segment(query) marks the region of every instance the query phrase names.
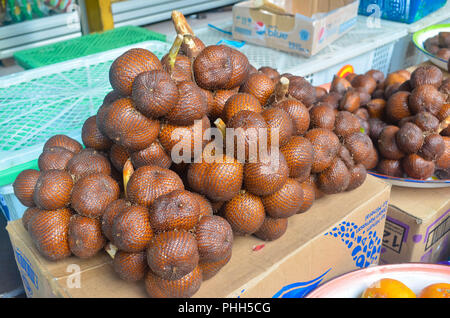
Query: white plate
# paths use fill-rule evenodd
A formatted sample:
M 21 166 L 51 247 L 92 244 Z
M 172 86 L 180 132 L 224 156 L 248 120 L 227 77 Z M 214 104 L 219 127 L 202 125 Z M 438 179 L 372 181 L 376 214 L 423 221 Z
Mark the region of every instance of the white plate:
M 429 285 L 437 283 L 450 283 L 450 266 L 443 265 L 416 263 L 408 263 L 406 264 L 384 265 L 369 267 L 351 272 L 338 277 L 320 286 L 307 295 L 306 298 L 360 298 L 364 290 L 373 283 L 383 278 L 389 278 L 399 280 L 411 289 L 417 295 L 424 288 Z
M 432 37 L 436 35 L 440 32 L 450 32 L 450 24 L 440 24 L 438 25 L 433 25 L 429 27 L 423 29 L 414 33 L 413 37 L 413 41 L 416 47 L 421 51 L 428 56 L 431 62 L 439 67 L 444 70 L 448 72 L 448 61 L 440 58 L 432 54 L 425 49 L 424 44 L 427 39 Z
M 439 188 L 450 187 L 450 179 L 438 180 L 432 179 L 422 180 L 406 178 L 401 178 L 384 175 L 373 171 L 368 171 L 369 174 L 382 179 L 387 182 L 393 185 L 397 186 L 415 188 Z

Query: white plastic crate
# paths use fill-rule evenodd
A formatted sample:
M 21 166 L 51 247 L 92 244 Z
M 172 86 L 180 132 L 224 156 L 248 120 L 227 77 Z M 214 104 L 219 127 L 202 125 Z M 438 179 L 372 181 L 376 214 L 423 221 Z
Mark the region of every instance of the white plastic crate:
M 247 43 L 243 44 L 239 41 L 234 40 L 231 33 L 232 22 L 224 22 L 218 25 L 208 26 L 194 30 L 195 34 L 207 45 L 216 44 L 220 42 L 233 45 L 247 56 L 251 64 L 258 68 L 262 66 L 268 66 L 275 67 L 281 73 L 287 72 L 305 77 L 314 85 L 320 85 L 330 82 L 333 76 L 345 65 L 352 65 L 356 73 L 363 73 L 372 68 L 376 68 L 386 73 L 389 67 L 393 47 L 396 41 L 407 34 L 405 29 L 397 29 L 388 27 L 368 28 L 368 17 L 358 16 L 355 27 L 316 55 L 308 58 L 291 53 L 282 52 L 274 49 Z M 176 35 L 172 34 L 167 37 L 172 38 Z
M 149 49 L 160 58 L 169 51 L 170 44 L 159 41 L 148 41 L 51 65 L 5 76 L 0 78 L 0 124 L 2 128 L 0 132 L 0 208 L 10 221 L 22 217 L 25 208 L 14 196 L 11 183 L 4 183 L 11 178 L 10 172 L 37 159 L 41 153 L 43 145 L 47 139 L 56 134 L 66 134 L 81 142 L 81 129 L 84 122 L 88 117 L 95 115 L 105 96 L 112 89 L 109 82 L 109 69 L 114 59 L 129 49 L 137 47 Z

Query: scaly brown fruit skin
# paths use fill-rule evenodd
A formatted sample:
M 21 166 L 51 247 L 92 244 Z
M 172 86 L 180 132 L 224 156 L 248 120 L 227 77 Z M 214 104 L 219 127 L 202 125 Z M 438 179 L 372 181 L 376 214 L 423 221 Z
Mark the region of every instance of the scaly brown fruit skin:
M 165 116 L 169 123 L 176 125 L 185 126 L 194 124 L 194 120 L 200 120 L 207 114 L 208 108 L 207 102 L 205 99 L 202 91 L 195 83 L 186 81 L 187 82 L 181 82 L 177 85 L 179 93 L 178 101 Z
M 236 115 L 240 111 L 245 110 L 249 110 L 258 113 L 262 113 L 263 109 L 260 103 L 257 98 L 250 94 L 244 93 L 237 93 L 228 98 L 224 105 L 221 117 L 226 124 L 230 121 L 232 117 Z
M 450 137 L 446 136 L 443 136 L 444 141 L 445 145 L 445 151 L 436 161 L 436 167 L 440 169 L 449 169 L 450 167 Z
M 120 194 L 120 190 L 118 184 L 112 177 L 102 174 L 95 173 L 86 176 L 77 181 L 74 185 L 70 202 L 73 209 L 81 215 L 93 218 L 101 218 L 107 206 L 112 202 L 118 199 Z
M 69 223 L 68 235 L 69 247 L 72 253 L 78 257 L 83 258 L 89 258 L 95 255 L 103 248 L 106 243 L 105 238 L 102 233 L 101 224 L 100 220 L 82 216 L 75 214 L 71 216 Z
M 69 222 L 72 212 L 67 208 L 56 210 L 39 210 L 36 214 L 30 221 L 28 227 L 29 233 L 32 240 L 37 249 L 44 258 L 51 261 L 57 261 L 65 258 L 71 255 L 71 252 L 69 247 L 68 236 Z
M 384 113 L 384 109 L 386 105 L 386 101 L 382 98 L 375 98 L 370 101 L 366 106 L 367 109 L 371 118 L 382 118 Z
M 170 170 L 156 166 L 144 166 L 135 170 L 127 184 L 127 191 L 128 199 L 133 203 L 149 207 L 154 201 L 159 196 L 170 192 L 174 190 L 183 190 L 184 186 L 180 177 L 174 172 Z
M 126 281 L 133 282 L 139 281 L 143 279 L 148 270 L 147 260 L 146 257 L 146 253 L 144 252 L 131 253 L 122 251 L 118 251 L 115 255 L 113 262 L 114 271 L 118 274 L 120 278 Z
M 300 183 L 294 179 L 288 178 L 284 185 L 277 191 L 267 196 L 262 197 L 263 204 L 267 215 L 274 218 L 287 218 L 297 213 L 298 213 L 303 202 L 303 191 Z
M 226 256 L 221 259 L 217 261 L 207 262 L 209 261 L 200 261 L 199 264 L 199 268 L 201 269 L 203 280 L 207 280 L 211 278 L 217 274 L 229 261 L 230 260 L 232 255 L 232 251 L 230 249 L 230 251 Z
M 39 170 L 30 169 L 26 169 L 19 173 L 15 180 L 13 184 L 13 190 L 15 195 L 22 204 L 27 207 L 31 207 L 35 206 L 33 198 L 36 184 L 39 178 L 40 174 Z
M 394 160 L 398 160 L 404 157 L 405 155 L 398 147 L 396 141 L 396 135 L 399 130 L 397 126 L 389 125 L 384 127 L 379 136 L 378 143 L 378 149 L 383 158 Z
M 135 151 L 141 150 L 147 148 L 151 143 L 155 141 L 158 135 L 160 127 L 160 122 L 146 117 L 136 109 L 133 100 L 130 98 L 123 98 L 115 101 L 111 104 L 102 106 L 102 114 L 97 113 L 97 121 L 99 129 L 110 139 L 114 142 L 130 150 Z
M 355 163 L 360 163 L 364 161 L 370 154 L 374 146 L 369 136 L 365 134 L 360 132 L 356 132 L 348 136 L 344 139 L 344 144 L 350 152 Z
M 323 128 L 333 130 L 335 126 L 335 121 L 336 117 L 334 109 L 326 105 L 319 105 L 313 106 L 310 110 L 310 128 Z
M 346 111 L 339 111 L 336 116 L 334 128 L 334 131 L 337 136 L 345 138 L 346 137 L 354 133 L 359 132 L 360 132 L 361 126 L 361 125 L 357 117 L 353 113 Z
M 177 84 L 168 73 L 162 70 L 154 70 L 139 74 L 135 79 L 133 84 L 132 97 L 135 106 L 137 110 L 147 117 L 156 119 L 166 115 L 177 105 L 179 98 L 179 91 L 177 87 Z
M 54 210 L 63 208 L 69 206 L 72 191 L 74 184 L 73 180 L 70 174 L 64 170 L 50 170 L 41 172 L 36 184 L 33 195 L 33 199 L 36 206 L 43 210 Z
M 396 143 L 398 147 L 403 153 L 408 154 L 414 153 L 418 152 L 422 145 L 424 141 L 423 131 L 416 125 L 412 123 L 408 122 L 402 126 L 396 134 Z
M 147 148 L 143 150 L 137 152 L 133 152 L 130 157 L 134 168 L 136 169 L 142 166 L 149 165 L 156 165 L 167 169 L 171 166 L 172 162 L 171 158 L 170 158 L 161 145 L 158 140 L 153 143 Z
M 274 83 L 276 83 L 278 82 L 280 77 L 281 77 L 278 71 L 275 69 L 271 67 L 265 66 L 258 68 L 258 71 L 263 73 L 267 75 Z
M 171 280 L 177 280 L 188 274 L 197 267 L 199 259 L 198 244 L 193 234 L 183 231 L 169 231 L 156 234 L 150 241 L 147 248 L 147 262 L 152 272 L 164 279 Z
M 270 147 L 273 141 L 278 137 L 278 146 L 280 147 L 287 143 L 290 138 L 294 133 L 294 125 L 289 114 L 282 109 L 275 107 L 270 107 L 272 108 L 267 108 L 261 112 L 262 117 L 263 117 L 267 124 L 268 130 L 267 135 L 268 147 Z
M 233 238 L 233 233 L 231 225 L 222 217 L 215 215 L 209 215 L 201 218 L 195 228 L 194 234 L 197 241 L 199 254 L 200 258 L 199 262 L 214 262 L 222 259 L 231 253 Z
M 402 168 L 401 161 L 399 160 L 381 159 L 376 168 L 377 171 L 382 174 L 395 177 L 399 177 L 399 178 L 403 177 L 404 172 Z
M 403 91 L 399 91 L 390 96 L 384 109 L 385 114 L 388 121 L 392 123 L 396 123 L 401 120 L 401 119 L 412 115 L 412 114 L 409 108 L 409 104 L 408 100 L 409 100 L 411 93 Z
M 353 190 L 357 188 L 363 184 L 367 176 L 367 171 L 364 165 L 360 163 L 358 164 L 357 164 L 353 167 L 349 168 L 350 178 L 349 184 L 346 189 L 345 191 L 349 191 Z
M 83 148 L 81 144 L 77 141 L 76 140 L 65 135 L 64 135 L 58 134 L 60 135 L 55 135 L 48 139 L 44 145 L 43 150 L 46 150 L 47 148 L 56 147 L 61 147 L 69 150 L 73 152 L 73 153 L 77 153 L 81 151 Z
M 360 95 L 357 91 L 352 90 L 348 90 L 344 95 L 340 102 L 339 107 L 340 110 L 346 110 L 344 111 L 354 112 L 359 108 L 361 104 L 361 100 Z
M 253 163 L 251 162 L 244 165 L 244 185 L 246 190 L 256 195 L 261 196 L 269 195 L 280 189 L 286 181 L 289 175 L 289 168 L 282 152 L 278 152 L 278 158 L 270 154 L 266 161 L 261 160 Z
M 211 45 L 202 50 L 193 63 L 193 70 L 196 83 L 201 87 L 209 90 L 220 89 L 224 89 L 231 79 L 232 73 L 231 55 L 232 49 L 224 45 Z
M 439 127 L 439 120 L 443 120 L 446 118 L 445 117 L 441 119 L 438 113 L 438 118 L 437 118 L 430 113 L 426 111 L 424 111 L 416 114 L 412 120 L 412 122 L 416 125 L 424 132 L 431 132 L 436 131 Z M 449 109 L 449 113 L 448 113 L 450 116 L 450 106 Z M 440 110 L 442 111 L 444 107 Z
M 41 211 L 39 208 L 35 207 L 28 207 L 24 212 L 23 216 L 22 217 L 22 224 L 27 231 L 28 231 L 28 226 L 31 220 L 37 213 L 37 212 Z
M 247 235 L 252 234 L 258 230 L 264 221 L 265 217 L 264 205 L 260 197 L 244 191 L 239 193 L 233 198 L 222 206 L 221 214 L 230 224 L 233 230 L 233 232 L 239 235 Z
M 307 108 L 304 104 L 297 100 L 292 98 L 286 98 L 272 105 L 272 107 L 278 107 L 284 110 L 290 117 L 293 123 L 294 127 L 294 135 L 304 135 L 308 129 L 310 124 L 311 119 L 309 112 Z
M 122 212 L 123 210 L 132 204 L 123 199 L 117 199 L 109 204 L 105 209 L 101 219 L 101 223 L 102 231 L 104 235 L 109 241 L 113 242 L 112 227 L 114 222 L 114 218 Z
M 378 70 L 373 69 L 366 72 L 365 75 L 369 75 L 370 76 L 376 81 L 377 85 L 378 85 L 384 82 L 385 78 L 385 77 L 384 73 Z
M 427 179 L 433 175 L 435 169 L 435 165 L 433 161 L 428 161 L 416 154 L 411 154 L 402 159 L 402 167 L 408 176 L 416 179 L 420 179 L 424 180 Z
M 105 151 L 109 149 L 112 145 L 112 141 L 99 130 L 97 124 L 97 116 L 95 115 L 88 118 L 84 123 L 82 129 L 82 141 L 86 148 L 90 148 L 101 151 Z
M 114 218 L 111 232 L 113 239 L 114 245 L 120 250 L 128 252 L 140 252 L 146 249 L 153 236 L 153 231 L 151 228 L 148 213 L 148 209 L 139 205 L 133 205 L 126 208 Z
M 66 170 L 68 163 L 72 158 L 75 154 L 67 149 L 60 147 L 52 147 L 48 148 L 42 152 L 38 159 L 38 166 L 40 171 L 53 170 Z
M 316 197 L 315 193 L 316 193 L 314 186 L 307 180 L 301 183 L 301 185 L 303 193 L 303 201 L 297 213 L 303 213 L 309 210 L 312 206 L 314 201 L 315 201 Z
M 443 93 L 440 93 L 436 87 L 432 85 L 421 85 L 414 89 L 409 97 L 409 108 L 412 114 L 416 114 L 422 111 L 427 111 L 436 116 L 441 109 L 445 101 Z
M 339 193 L 344 191 L 348 188 L 350 181 L 350 174 L 346 166 L 343 161 L 338 158 L 336 158 L 330 166 L 325 170 L 319 174 L 318 179 L 318 183 L 320 190 L 327 194 L 334 194 Z
M 204 188 L 205 190 L 205 194 L 211 201 L 227 201 L 234 197 L 242 188 L 244 173 L 244 165 L 233 158 L 226 155 L 224 155 L 222 162 L 212 162 L 208 169 L 208 176 L 205 180 Z
M 179 279 L 175 280 L 167 280 L 155 275 L 150 269 L 147 273 L 145 277 L 145 287 L 148 295 L 152 298 L 187 298 L 193 296 L 197 292 L 201 285 L 202 281 L 202 271 L 198 265 L 194 270 Z
M 314 153 L 313 148 L 311 142 L 307 139 L 303 137 L 299 136 L 292 136 L 288 142 L 284 146 L 280 148 L 281 153 L 283 153 L 289 168 L 289 176 L 292 178 L 298 178 L 309 175 L 312 165 L 314 158 Z
M 346 91 L 352 88 L 352 84 L 346 79 L 335 75 L 332 80 L 330 88 L 330 92 L 336 92 L 342 95 L 343 95 L 347 92 Z
M 267 124 L 264 118 L 260 113 L 256 113 L 248 110 L 242 110 L 232 117 L 227 126 L 227 128 L 233 128 L 235 136 L 234 139 L 234 143 L 235 157 L 241 162 L 252 162 L 257 160 L 261 145 L 262 145 L 260 141 L 264 139 L 261 133 L 262 129 L 267 129 Z M 244 145 L 242 149 L 239 149 L 240 145 Z
M 240 88 L 241 93 L 242 92 L 251 94 L 257 98 L 261 105 L 265 105 L 269 98 L 275 90 L 275 84 L 270 77 L 263 73 L 260 72 L 249 75 L 245 82 L 244 82 Z
M 262 240 L 267 241 L 272 241 L 277 239 L 284 235 L 287 229 L 288 223 L 288 218 L 278 218 L 266 217 L 263 223 L 257 232 L 253 235 Z
M 99 173 L 107 175 L 111 175 L 111 164 L 107 157 L 101 153 L 97 151 L 92 149 L 86 148 L 76 154 L 68 161 L 66 170 L 73 176 L 75 183 L 81 178 L 90 174 L 95 173 Z M 120 167 L 120 172 L 122 169 Z
M 149 208 L 150 223 L 152 230 L 156 232 L 176 230 L 191 230 L 197 225 L 199 218 L 200 206 L 198 201 L 192 194 L 191 192 L 184 190 L 175 190 L 171 192 L 160 196 L 153 202 Z
M 433 161 L 435 161 L 441 157 L 445 152 L 445 146 L 446 148 L 445 142 L 443 136 L 440 135 L 436 133 L 432 134 L 430 134 L 425 137 L 424 140 L 423 144 L 419 152 L 419 155 L 426 160 Z
M 443 77 L 441 70 L 437 67 L 433 65 L 426 65 L 419 67 L 411 73 L 411 84 L 413 88 L 418 87 L 422 85 L 434 85 L 437 89 L 441 85 Z
M 313 146 L 314 154 L 314 159 L 311 170 L 314 174 L 322 171 L 329 167 L 336 156 L 338 152 L 340 144 L 339 138 L 331 131 L 326 129 L 320 128 L 310 129 L 304 136 L 309 140 Z
M 360 88 L 369 94 L 371 94 L 375 91 L 377 84 L 376 80 L 371 76 L 369 75 L 362 74 L 355 76 L 355 77 L 351 82 L 351 83 L 354 88 Z
M 300 76 L 293 76 L 289 78 L 289 87 L 288 94 L 294 98 L 302 102 L 308 108 L 312 106 L 316 101 L 315 88 L 304 78 Z
M 111 66 L 109 73 L 109 80 L 114 90 L 124 96 L 130 96 L 132 92 L 132 85 L 136 76 L 141 73 L 147 71 L 162 69 L 162 65 L 157 56 L 145 49 L 139 48 L 133 48 L 124 53 L 115 60 Z

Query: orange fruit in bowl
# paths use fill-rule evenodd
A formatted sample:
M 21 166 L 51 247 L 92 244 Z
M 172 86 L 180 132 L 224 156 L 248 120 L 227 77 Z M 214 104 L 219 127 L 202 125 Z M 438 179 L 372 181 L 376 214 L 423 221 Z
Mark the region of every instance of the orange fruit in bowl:
M 383 278 L 373 283 L 365 289 L 360 298 L 416 298 L 415 293 L 408 287 L 403 283 L 395 279 Z
M 432 284 L 427 286 L 423 289 L 421 291 L 418 295 L 418 298 L 450 298 L 450 284 L 446 283 L 435 283 L 437 284 Z

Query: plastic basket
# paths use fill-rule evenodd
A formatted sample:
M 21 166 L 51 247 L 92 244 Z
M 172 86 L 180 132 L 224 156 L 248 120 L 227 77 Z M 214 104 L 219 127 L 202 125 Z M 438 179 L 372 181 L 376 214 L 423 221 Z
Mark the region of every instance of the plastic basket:
M 358 13 L 367 16 L 375 16 L 383 19 L 405 23 L 413 23 L 419 20 L 442 7 L 446 4 L 446 0 L 360 0 L 360 3 Z
M 135 26 L 124 26 L 100 33 L 95 33 L 35 48 L 19 51 L 13 55 L 18 64 L 26 69 L 30 69 L 45 66 L 109 50 L 145 41 L 154 40 L 165 42 L 167 37 L 163 34 Z
M 220 43 L 231 45 L 242 52 L 248 57 L 251 64 L 257 68 L 264 66 L 273 66 L 281 73 L 287 72 L 305 77 L 314 85 L 320 85 L 330 82 L 333 76 L 339 69 L 348 64 L 353 64 L 355 72 L 363 73 L 372 68 L 376 68 L 386 73 L 391 59 L 392 47 L 397 40 L 405 36 L 407 32 L 405 28 L 401 29 L 390 28 L 381 24 L 379 28 L 367 28 L 367 17 L 358 17 L 354 28 L 317 54 L 309 58 L 291 53 L 283 52 L 270 48 L 234 40 L 232 36 L 232 23 L 228 22 L 208 26 L 194 31 L 197 36 L 208 45 Z
M 85 120 L 96 113 L 107 93 L 112 89 L 109 82 L 109 69 L 114 59 L 130 48 L 137 47 L 149 49 L 160 58 L 170 50 L 170 44 L 159 41 L 147 41 L 136 44 L 56 64 L 14 74 L 0 78 L 0 124 L 2 128 L 0 132 L 0 197 L 0 206 L 5 213 L 5 207 L 9 209 L 8 213 L 10 217 L 21 217 L 25 208 L 9 196 L 14 196 L 11 184 L 22 170 L 29 168 L 37 168 L 37 159 L 42 151 L 43 143 L 55 134 L 65 134 L 81 141 L 81 129 Z

